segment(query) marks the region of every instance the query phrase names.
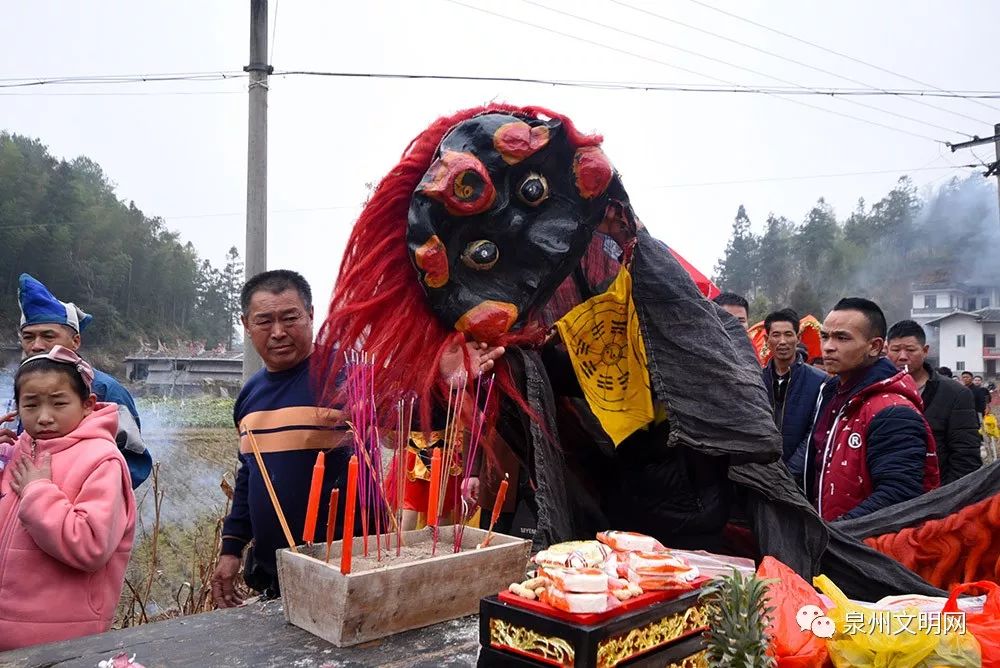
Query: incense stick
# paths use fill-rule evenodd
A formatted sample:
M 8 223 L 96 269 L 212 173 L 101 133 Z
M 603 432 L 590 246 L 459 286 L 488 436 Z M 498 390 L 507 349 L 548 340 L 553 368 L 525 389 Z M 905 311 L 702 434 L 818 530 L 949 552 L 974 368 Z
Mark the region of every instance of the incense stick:
M 252 450 L 258 464 L 264 482 L 280 524 L 284 533 L 290 549 L 293 553 L 298 553 L 293 536 L 286 519 L 275 491 L 258 445 L 252 431 L 244 425 L 240 427 L 245 430 L 251 445 Z
M 335 528 L 339 498 L 339 489 L 335 487 L 331 490 L 328 511 L 328 518 L 326 534 L 326 542 L 325 563 L 329 564 L 331 555 L 331 550 Z
M 409 438 L 412 428 L 412 421 L 415 402 L 413 396 L 398 401 L 398 425 L 396 459 L 395 459 L 396 505 L 394 516 L 396 520 L 397 548 L 397 556 L 400 556 L 403 542 L 402 529 L 404 507 L 406 458 L 408 451 Z M 406 400 L 409 399 L 409 406 L 407 411 Z
M 501 514 L 509 484 L 509 475 L 505 474 L 505 478 L 501 483 L 495 502 L 488 531 L 486 536 L 483 541 L 478 547 L 483 548 L 488 547 L 489 543 L 493 536 L 493 532 L 495 524 Z
M 456 385 L 450 385 L 449 390 L 449 407 L 452 403 L 451 399 L 453 391 L 457 394 L 453 412 L 450 412 L 450 422 L 446 420 L 445 431 L 445 441 L 444 445 L 441 487 L 443 491 L 447 489 L 447 484 L 451 469 L 453 465 L 455 452 L 460 440 L 456 434 L 460 434 L 461 416 L 464 406 L 465 390 L 463 385 L 456 390 Z M 443 511 L 446 494 L 442 493 L 439 503 L 439 513 Z
M 472 420 L 469 432 L 469 438 L 460 490 L 465 491 L 472 476 L 473 468 L 479 449 L 489 403 L 493 384 L 493 375 L 489 375 L 484 382 L 481 374 L 477 379 Z M 479 504 L 467 504 L 463 499 L 461 522 L 457 527 L 455 539 L 455 553 L 460 551 L 466 525 L 471 518 Z M 480 400 L 484 384 L 486 388 L 485 398 L 480 411 Z
M 394 513 L 388 499 L 389 491 L 385 485 L 378 408 L 375 392 L 376 358 L 365 351 L 345 351 L 347 366 L 346 385 L 355 451 L 364 464 L 360 471 L 358 502 L 361 512 L 362 546 L 367 557 L 369 548 L 369 536 L 373 534 L 377 561 L 381 560 L 384 535 L 387 551 L 391 544 L 390 529 L 400 535 L 401 518 Z

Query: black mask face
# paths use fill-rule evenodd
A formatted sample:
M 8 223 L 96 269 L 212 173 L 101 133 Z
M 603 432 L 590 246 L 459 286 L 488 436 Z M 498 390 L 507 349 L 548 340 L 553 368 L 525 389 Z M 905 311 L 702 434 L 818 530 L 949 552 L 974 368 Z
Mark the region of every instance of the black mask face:
M 454 126 L 442 141 L 435 160 L 414 193 L 409 210 L 407 239 L 410 255 L 434 312 L 447 324 L 479 341 L 493 341 L 522 321 L 532 309 L 544 303 L 578 263 L 598 225 L 602 222 L 612 192 L 623 201 L 626 197 L 612 166 L 598 146 L 573 148 L 558 120 L 525 119 L 509 114 L 495 113 L 479 116 Z

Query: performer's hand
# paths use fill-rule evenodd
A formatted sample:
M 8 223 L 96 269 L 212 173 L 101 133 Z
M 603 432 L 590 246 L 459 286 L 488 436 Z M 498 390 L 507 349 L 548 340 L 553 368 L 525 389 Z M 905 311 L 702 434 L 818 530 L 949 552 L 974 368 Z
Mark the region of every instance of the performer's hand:
M 12 429 L 6 428 L 2 428 L 0 431 L 0 444 L 13 444 L 17 438 L 17 434 Z M 17 410 L 10 412 L 0 418 L 0 424 L 5 424 L 11 422 L 17 418 L 18 413 Z
M 487 373 L 493 369 L 496 360 L 502 356 L 506 350 L 502 347 L 494 347 L 484 343 L 470 342 L 464 344 L 470 358 L 471 367 L 474 375 L 478 376 Z M 461 345 L 454 345 L 442 355 L 439 370 L 442 380 L 453 385 L 464 385 L 463 378 L 465 374 L 463 349 Z
M 211 580 L 213 601 L 218 608 L 230 608 L 242 605 L 243 601 L 236 591 L 235 586 L 235 579 L 239 572 L 241 561 L 239 557 L 231 555 L 221 555 Z
M 470 477 L 462 483 L 462 498 L 471 505 L 478 505 L 479 501 L 480 485 L 479 477 Z
M 52 476 L 51 469 L 51 455 L 47 453 L 40 453 L 37 463 L 25 456 L 18 458 L 11 471 L 11 488 L 18 497 L 22 497 L 24 489 L 33 481 L 46 479 L 51 480 Z

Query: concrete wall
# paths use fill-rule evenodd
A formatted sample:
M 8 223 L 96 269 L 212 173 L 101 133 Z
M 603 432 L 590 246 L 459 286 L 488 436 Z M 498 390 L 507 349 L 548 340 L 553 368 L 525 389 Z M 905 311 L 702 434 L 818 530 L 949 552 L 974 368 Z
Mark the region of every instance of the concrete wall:
M 961 315 L 956 315 L 941 321 L 939 329 L 939 347 L 938 356 L 940 365 L 949 367 L 956 373 L 961 370 L 965 370 L 981 374 L 984 370 L 984 363 L 982 355 L 983 326 L 972 317 Z M 965 347 L 958 347 L 957 341 L 959 335 L 965 335 Z
M 912 309 L 934 308 L 946 311 L 960 306 L 964 307 L 964 300 L 955 293 L 945 291 L 933 293 L 921 293 L 913 294 L 913 298 Z M 936 304 L 932 307 L 928 305 L 928 298 L 932 298 L 936 299 Z
M 154 358 L 143 360 L 132 360 L 126 363 L 128 378 L 149 391 L 158 394 L 197 394 L 207 390 L 215 390 L 219 388 L 238 389 L 242 383 L 242 361 L 238 359 L 230 360 L 207 359 L 203 360 L 176 360 L 168 358 Z M 145 366 L 146 372 L 145 378 L 140 378 L 139 367 Z

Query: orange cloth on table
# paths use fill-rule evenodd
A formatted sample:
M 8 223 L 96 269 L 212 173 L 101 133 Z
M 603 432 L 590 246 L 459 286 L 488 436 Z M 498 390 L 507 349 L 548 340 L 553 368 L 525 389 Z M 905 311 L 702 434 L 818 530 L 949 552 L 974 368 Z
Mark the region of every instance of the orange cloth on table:
M 962 583 L 996 578 L 998 574 L 997 566 L 1000 561 L 1000 493 L 966 506 L 960 510 L 942 518 L 929 520 L 917 525 L 904 528 L 897 532 L 865 538 L 864 543 L 876 550 L 893 558 L 937 587 L 946 589 Z

